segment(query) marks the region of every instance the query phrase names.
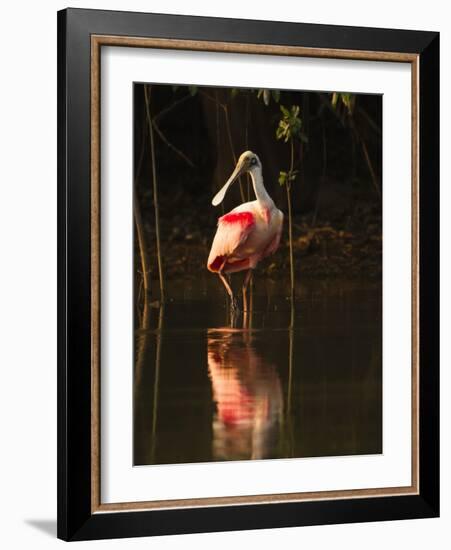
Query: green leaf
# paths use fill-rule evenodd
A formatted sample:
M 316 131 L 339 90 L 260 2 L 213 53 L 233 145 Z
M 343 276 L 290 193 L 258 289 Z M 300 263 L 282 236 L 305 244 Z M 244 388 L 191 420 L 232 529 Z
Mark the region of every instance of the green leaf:
M 232 99 L 238 95 L 239 91 L 239 89 L 237 88 L 232 88 L 231 91 L 231 97 Z
M 295 180 L 298 173 L 298 170 L 293 170 L 288 173 L 288 181 L 292 182 L 293 181 Z
M 273 100 L 277 103 L 279 102 L 280 98 L 280 91 L 278 90 L 272 90 L 272 94 Z
M 292 105 L 289 109 L 283 105 L 280 105 L 280 109 L 282 113 L 282 118 L 279 123 L 276 133 L 276 139 L 282 139 L 283 137 L 285 144 L 296 137 L 300 137 L 302 124 L 302 121 L 300 117 L 300 107 L 297 105 Z
M 282 105 L 280 105 L 280 108 L 285 118 L 289 118 L 290 114 L 289 110 L 284 106 Z
M 278 181 L 281 186 L 285 185 L 287 182 L 287 173 L 283 171 L 282 170 L 279 174 L 279 176 Z
M 355 95 L 353 94 L 348 93 L 344 93 L 340 96 L 342 96 L 342 101 L 343 103 L 346 107 L 350 115 L 351 114 L 352 114 L 355 102 Z
M 332 96 L 331 103 L 333 108 L 336 108 L 338 100 L 339 94 L 336 92 L 334 92 Z
M 279 126 L 276 130 L 276 139 L 280 139 L 284 136 L 284 132 L 282 128 Z
M 266 106 L 268 106 L 270 102 L 270 96 L 271 98 L 270 91 L 266 89 L 265 89 L 263 93 L 263 100 Z
M 342 103 L 345 107 L 350 115 L 352 114 L 354 108 L 356 95 L 354 94 L 342 92 L 334 92 L 332 95 L 331 104 L 334 109 L 337 109 L 339 103 Z
M 192 96 L 196 95 L 198 87 L 194 85 L 190 85 L 189 88 L 190 95 Z

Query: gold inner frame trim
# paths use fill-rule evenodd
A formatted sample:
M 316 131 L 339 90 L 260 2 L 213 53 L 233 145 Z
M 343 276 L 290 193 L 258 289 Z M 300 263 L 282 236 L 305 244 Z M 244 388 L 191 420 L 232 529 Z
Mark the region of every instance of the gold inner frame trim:
M 91 259 L 91 513 L 100 513 L 139 510 L 153 510 L 215 506 L 260 504 L 283 502 L 303 502 L 317 500 L 413 495 L 419 494 L 419 55 L 396 52 L 383 52 L 256 44 L 100 35 L 91 35 Z M 135 502 L 101 503 L 100 472 L 100 271 L 100 151 L 100 84 L 101 78 L 100 55 L 102 46 L 130 47 L 236 53 L 376 61 L 409 63 L 411 67 L 412 131 L 411 141 L 412 159 L 412 254 L 412 386 L 411 390 L 412 416 L 411 426 L 412 432 L 412 477 L 410 486 L 293 493 L 200 498 Z

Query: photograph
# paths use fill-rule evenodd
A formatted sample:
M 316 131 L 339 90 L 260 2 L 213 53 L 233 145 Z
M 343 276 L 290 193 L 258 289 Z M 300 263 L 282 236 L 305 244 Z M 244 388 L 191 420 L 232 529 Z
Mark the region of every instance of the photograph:
M 382 266 L 383 262 L 382 159 L 382 95 L 332 90 L 261 89 L 133 82 L 134 227 L 133 256 L 134 293 L 133 466 L 383 454 L 382 407 Z
M 58 110 L 58 216 L 57 537 L 63 540 L 89 540 L 275 529 L 344 524 L 439 517 L 440 511 L 439 252 L 440 32 L 420 29 L 427 22 L 402 14 L 402 22 L 391 27 L 347 11 L 347 23 L 303 22 L 303 17 L 260 21 L 254 12 L 218 15 L 66 8 L 57 13 Z

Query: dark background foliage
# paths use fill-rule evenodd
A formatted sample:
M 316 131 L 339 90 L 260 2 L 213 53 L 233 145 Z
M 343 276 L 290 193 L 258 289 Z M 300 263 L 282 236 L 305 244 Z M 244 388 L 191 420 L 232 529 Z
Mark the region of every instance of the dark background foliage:
M 382 266 L 382 97 L 375 95 L 353 95 L 344 93 L 279 91 L 183 86 L 134 84 L 134 101 L 135 196 L 147 254 L 149 278 L 158 278 L 153 170 L 158 191 L 160 250 L 165 278 L 196 277 L 206 274 L 206 260 L 218 217 L 244 200 L 254 200 L 252 188 L 246 177 L 233 186 L 222 206 L 214 208 L 210 200 L 231 174 L 238 156 L 248 148 L 258 154 L 262 162 L 265 185 L 277 206 L 287 214 L 287 192 L 281 172 L 290 172 L 290 143 L 276 137 L 283 115 L 283 109 L 297 109 L 300 124 L 293 139 L 294 161 L 290 188 L 293 216 L 294 272 L 316 277 L 338 277 L 380 278 Z M 288 235 L 285 234 L 278 254 L 260 265 L 258 270 L 275 279 L 288 272 Z M 138 239 L 135 238 L 137 275 L 142 277 Z M 152 120 L 154 159 L 153 164 L 148 120 Z M 145 86 L 147 86 L 148 112 L 146 112 Z

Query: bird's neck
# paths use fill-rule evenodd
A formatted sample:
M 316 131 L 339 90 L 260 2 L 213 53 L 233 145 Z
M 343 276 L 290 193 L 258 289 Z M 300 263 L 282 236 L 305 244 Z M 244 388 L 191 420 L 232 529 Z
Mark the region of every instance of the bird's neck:
M 261 168 L 257 167 L 250 171 L 252 181 L 255 194 L 258 202 L 263 206 L 270 206 L 273 202 L 271 198 L 267 192 L 264 186 Z

